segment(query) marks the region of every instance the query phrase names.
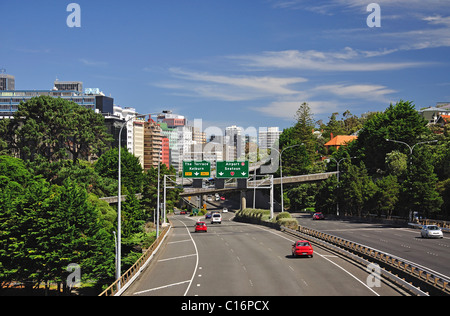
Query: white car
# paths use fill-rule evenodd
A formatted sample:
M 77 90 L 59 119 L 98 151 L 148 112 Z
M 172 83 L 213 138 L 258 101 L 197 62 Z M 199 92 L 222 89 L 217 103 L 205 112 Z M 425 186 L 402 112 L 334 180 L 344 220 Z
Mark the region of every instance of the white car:
M 443 233 L 441 229 L 438 226 L 434 225 L 424 225 L 421 230 L 421 237 L 424 238 L 443 238 Z
M 213 213 L 211 219 L 211 224 L 217 223 L 221 224 L 222 218 L 221 214 L 219 213 Z
M 228 209 L 227 208 L 223 208 L 222 212 L 224 213 L 228 212 Z

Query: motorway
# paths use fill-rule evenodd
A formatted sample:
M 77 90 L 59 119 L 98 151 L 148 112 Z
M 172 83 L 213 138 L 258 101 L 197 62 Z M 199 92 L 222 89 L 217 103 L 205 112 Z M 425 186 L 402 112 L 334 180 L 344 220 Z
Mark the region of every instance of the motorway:
M 291 258 L 291 245 L 296 239 L 278 231 L 261 226 L 238 223 L 231 220 L 235 213 L 223 213 L 223 224 L 208 225 L 208 233 L 194 233 L 194 225 L 196 218 L 191 218 L 185 215 L 176 215 L 171 218 L 173 228 L 161 249 L 144 272 L 127 290 L 123 295 L 128 296 L 304 296 L 320 296 L 324 295 L 343 296 L 393 296 L 401 294 L 383 282 L 380 287 L 370 288 L 366 283 L 369 274 L 366 270 L 313 244 L 315 252 L 313 258 Z
M 332 235 L 356 242 L 402 258 L 432 270 L 437 274 L 445 278 L 450 279 L 450 239 L 448 234 L 444 233 L 444 239 L 426 239 L 420 238 L 420 229 L 392 227 L 388 225 L 367 223 L 356 221 L 330 220 L 313 221 L 311 215 L 299 214 L 294 214 L 300 225 Z

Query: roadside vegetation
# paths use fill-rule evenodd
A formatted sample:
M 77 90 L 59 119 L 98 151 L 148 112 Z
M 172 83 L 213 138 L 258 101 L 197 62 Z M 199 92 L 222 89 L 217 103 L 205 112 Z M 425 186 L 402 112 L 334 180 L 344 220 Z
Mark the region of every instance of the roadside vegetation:
M 361 117 L 357 117 L 346 111 L 339 120 L 339 113 L 333 113 L 328 123 L 321 121 L 315 122 L 308 104 L 304 103 L 298 108 L 296 125 L 284 130 L 280 137 L 280 151 L 292 145 L 304 144 L 284 151 L 283 156 L 283 176 L 291 176 L 312 173 L 337 171 L 337 161 L 341 172 L 338 186 L 337 177 L 332 177 L 320 183 L 284 186 L 284 202 L 285 210 L 296 211 L 313 208 L 326 214 L 335 214 L 339 202 L 340 215 L 357 216 L 365 216 L 369 214 L 380 217 L 408 217 L 411 212 L 416 212 L 425 218 L 450 219 L 450 124 L 442 126 L 430 125 L 420 116 L 412 102 L 400 101 L 395 104 L 391 104 L 384 112 L 368 113 Z M 358 135 L 358 139 L 338 149 L 324 146 L 333 136 L 354 134 Z M 387 139 L 404 142 L 412 146 L 419 143 L 437 140 L 437 143 L 425 143 L 415 146 L 412 154 L 406 145 L 388 141 Z M 279 187 L 275 189 L 276 200 L 281 200 Z
M 71 102 L 49 97 L 40 97 L 21 104 L 13 119 L 0 121 L 0 290 L 21 285 L 27 294 L 37 293 L 36 289 L 43 286 L 47 295 L 50 288 L 58 293 L 67 292 L 66 281 L 71 271 L 66 271 L 69 264 L 80 265 L 82 286 L 90 286 L 96 294 L 114 280 L 115 266 L 115 236 L 117 229 L 117 207 L 99 199 L 103 197 L 118 196 L 118 149 L 109 149 L 113 138 L 106 132 L 102 115 L 86 110 Z M 155 215 L 157 195 L 157 170 L 153 169 L 144 172 L 137 158 L 122 147 L 122 194 L 128 197 L 122 204 L 122 272 L 131 266 L 153 242 L 156 236 L 153 223 Z M 172 210 L 178 198 L 177 190 L 168 189 L 167 194 L 167 208 Z M 176 174 L 174 170 L 161 165 L 161 180 L 165 174 Z M 143 192 L 142 199 L 138 200 L 134 194 Z

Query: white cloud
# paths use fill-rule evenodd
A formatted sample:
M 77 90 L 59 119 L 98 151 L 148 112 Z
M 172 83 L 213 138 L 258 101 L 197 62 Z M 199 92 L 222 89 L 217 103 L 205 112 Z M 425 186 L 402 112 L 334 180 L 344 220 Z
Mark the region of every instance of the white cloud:
M 340 9 L 342 10 L 350 8 L 362 10 L 366 10 L 368 4 L 375 2 L 379 4 L 382 8 L 390 8 L 388 9 L 397 8 L 406 11 L 427 12 L 440 9 L 450 9 L 450 3 L 445 0 L 386 0 L 273 0 L 272 3 L 275 8 L 286 9 L 298 9 L 311 11 L 323 14 L 333 14 Z
M 363 84 L 353 85 L 335 84 L 333 85 L 323 85 L 317 87 L 313 90 L 320 93 L 325 92 L 330 93 L 343 98 L 358 99 L 369 99 L 383 101 L 388 101 L 387 95 L 392 94 L 398 91 L 391 89 L 381 85 L 375 85 Z
M 258 54 L 251 55 L 231 56 L 229 58 L 243 61 L 246 66 L 262 68 L 297 69 L 301 69 L 323 71 L 375 71 L 396 70 L 421 66 L 426 63 L 412 62 L 360 62 L 359 60 L 365 57 L 377 56 L 394 52 L 396 50 L 387 50 L 374 52 L 366 51 L 360 52 L 348 47 L 339 52 L 323 52 L 314 50 L 304 51 L 295 50 L 277 51 L 269 51 Z
M 299 77 L 245 76 L 236 76 L 214 75 L 206 73 L 202 73 L 182 70 L 178 68 L 169 68 L 170 73 L 177 78 L 183 80 L 183 84 L 179 82 L 175 83 L 157 84 L 161 87 L 172 88 L 179 88 L 194 92 L 200 96 L 230 101 L 248 100 L 266 97 L 273 97 L 277 96 L 298 94 L 298 91 L 289 87 L 292 85 L 306 82 L 307 79 Z
M 296 99 L 286 100 L 278 100 L 270 103 L 269 105 L 261 107 L 252 107 L 253 110 L 261 113 L 265 115 L 284 119 L 289 120 L 295 120 L 296 113 L 301 103 L 307 102 L 311 109 L 311 112 L 317 115 L 335 112 L 339 107 L 339 102 L 333 101 L 306 101 L 300 97 Z

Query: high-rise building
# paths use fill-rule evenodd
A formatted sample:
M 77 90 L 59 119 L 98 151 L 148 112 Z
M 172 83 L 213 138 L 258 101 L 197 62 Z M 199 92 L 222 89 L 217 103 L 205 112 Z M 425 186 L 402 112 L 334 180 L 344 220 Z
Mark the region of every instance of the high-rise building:
M 1 73 L 0 74 L 0 91 L 4 91 L 8 90 L 11 91 L 15 90 L 15 78 L 14 76 Z
M 54 83 L 54 89 L 61 91 L 76 91 L 80 93 L 83 93 L 83 83 L 78 81 L 60 81 L 56 80 Z
M 260 149 L 267 149 L 273 147 L 274 144 L 278 141 L 280 136 L 282 132 L 281 131 L 280 132 L 278 127 L 270 127 L 266 128 L 260 128 L 258 137 L 259 139 L 259 145 Z
M 168 169 L 170 166 L 170 156 L 169 139 L 166 137 L 162 136 L 161 141 L 162 139 L 161 146 L 162 146 L 161 151 L 161 163 L 166 165 Z
M 171 110 L 166 110 L 162 112 L 164 113 L 159 114 L 156 121 L 166 123 L 169 128 L 174 128 L 182 126 L 184 126 L 188 123 L 185 117 L 181 115 L 173 114 Z
M 144 170 L 144 142 L 145 120 L 140 118 L 133 120 L 133 154 L 138 158 L 141 165 Z
M 224 145 L 228 145 L 228 153 L 226 159 L 229 160 L 239 160 L 245 158 L 245 138 L 242 134 L 242 128 L 234 125 L 226 128 L 225 133 L 225 140 Z
M 150 117 L 148 121 L 145 122 L 144 129 L 144 170 L 147 170 L 151 168 L 157 168 L 160 161 L 160 158 L 162 146 L 162 140 L 161 129 L 158 123 L 157 123 Z

